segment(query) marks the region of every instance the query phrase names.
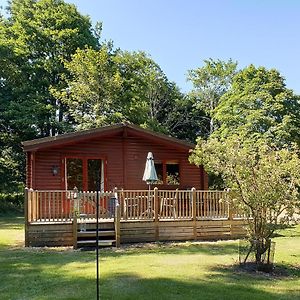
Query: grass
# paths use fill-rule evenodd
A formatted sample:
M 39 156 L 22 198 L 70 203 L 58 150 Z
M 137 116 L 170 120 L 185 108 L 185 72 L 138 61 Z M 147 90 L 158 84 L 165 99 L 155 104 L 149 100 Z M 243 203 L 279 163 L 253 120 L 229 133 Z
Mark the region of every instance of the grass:
M 276 246 L 275 260 L 279 269 L 285 271 L 278 275 L 272 276 L 259 273 L 249 273 L 243 272 L 236 268 L 238 245 L 237 241 L 200 242 L 141 244 L 124 246 L 119 249 L 106 249 L 100 251 L 100 289 L 101 299 L 257 299 L 269 299 L 276 300 L 300 299 L 300 225 L 279 232 L 278 236 L 274 239 Z M 24 248 L 23 217 L 7 218 L 1 217 L 0 223 L 0 300 L 11 299 L 96 299 L 95 278 L 95 253 L 91 251 L 74 251 L 70 248 Z

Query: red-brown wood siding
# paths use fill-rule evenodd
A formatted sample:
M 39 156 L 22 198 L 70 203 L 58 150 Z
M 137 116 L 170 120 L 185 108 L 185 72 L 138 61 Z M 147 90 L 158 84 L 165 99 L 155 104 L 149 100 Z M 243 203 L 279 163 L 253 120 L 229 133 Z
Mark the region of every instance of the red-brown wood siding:
M 96 138 L 72 143 L 72 145 L 50 148 L 45 151 L 40 150 L 36 152 L 35 167 L 35 184 L 34 188 L 51 190 L 56 189 L 60 189 L 66 187 L 63 181 L 64 177 L 62 158 L 70 156 L 87 157 L 99 158 L 103 160 L 105 169 L 106 179 L 105 189 L 110 190 L 115 187 L 127 189 L 146 189 L 147 185 L 142 180 L 147 154 L 151 150 L 156 161 L 178 161 L 180 165 L 180 188 L 184 189 L 194 187 L 198 189 L 205 189 L 205 179 L 202 175 L 202 169 L 188 163 L 189 150 L 183 150 L 165 145 L 146 138 L 134 136 L 131 132 L 130 134 L 118 134 L 120 136 Z M 59 165 L 59 173 L 56 177 L 52 175 L 52 169 L 53 165 Z M 159 188 L 166 189 L 176 188 L 179 186 L 158 185 Z
M 28 188 L 32 188 L 32 157 L 31 152 L 28 152 L 26 156 L 26 185 Z
M 61 158 L 60 153 L 56 151 L 45 151 L 41 152 L 37 151 L 35 157 L 35 180 L 34 189 L 47 190 L 55 190 L 60 189 L 61 185 L 61 166 L 60 162 Z M 52 166 L 59 166 L 59 170 L 58 175 L 54 176 L 52 173 Z

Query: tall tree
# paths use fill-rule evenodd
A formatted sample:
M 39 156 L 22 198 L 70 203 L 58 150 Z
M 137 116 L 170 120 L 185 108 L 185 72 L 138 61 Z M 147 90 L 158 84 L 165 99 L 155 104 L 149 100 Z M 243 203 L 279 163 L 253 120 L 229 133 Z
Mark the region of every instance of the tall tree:
M 190 96 L 195 103 L 195 107 L 202 110 L 206 113 L 206 117 L 209 121 L 209 127 L 208 131 L 206 135 L 210 135 L 218 127 L 214 119 L 213 110 L 218 106 L 221 96 L 229 90 L 231 86 L 232 80 L 237 71 L 237 62 L 232 61 L 231 59 L 227 61 L 218 60 L 214 60 L 210 58 L 209 60 L 204 60 L 204 66 L 188 72 L 188 80 L 192 82 L 193 86 L 193 90 L 190 92 Z
M 17 66 L 19 74 L 24 74 L 23 77 L 22 91 L 16 90 L 12 87 L 7 86 L 9 103 L 18 103 L 18 106 L 24 107 L 28 107 L 26 100 L 30 99 L 30 106 L 35 117 L 33 120 L 36 131 L 36 135 L 41 136 L 52 135 L 62 130 L 62 113 L 63 109 L 58 101 L 50 94 L 50 87 L 62 85 L 63 81 L 61 80 L 62 74 L 66 72 L 63 61 L 70 59 L 71 55 L 78 48 L 82 48 L 86 45 L 97 47 L 98 42 L 92 32 L 91 24 L 88 18 L 79 14 L 74 5 L 67 4 L 61 0 L 12 0 L 8 8 L 9 17 L 2 20 L 0 31 L 1 40 L 0 44 L 6 47 L 9 56 L 8 63 L 11 63 L 11 57 Z M 4 79 L 11 74 L 3 74 Z
M 0 151 L 2 156 L 11 159 L 11 165 L 23 167 L 24 162 L 20 145 L 21 140 L 51 135 L 64 131 L 63 113 L 65 108 L 50 92 L 51 87 L 63 86 L 62 74 L 66 72 L 63 61 L 68 60 L 77 48 L 83 48 L 86 44 L 98 48 L 99 42 L 94 36 L 89 18 L 79 14 L 74 5 L 67 4 L 61 0 L 11 0 L 8 6 L 8 17 L 0 16 L 0 95 L 1 99 L 0 108 Z M 7 183 L 21 180 L 20 174 L 24 173 L 20 170 L 14 169 L 15 178 L 7 179 Z M 2 172 L 6 173 L 6 167 L 0 163 L 0 168 L 3 167 Z
M 251 137 L 255 140 L 263 138 L 279 146 L 292 142 L 297 142 L 300 146 L 300 103 L 299 98 L 293 94 L 293 91 L 286 88 L 283 78 L 278 71 L 274 69 L 268 70 L 263 67 L 257 68 L 251 64 L 234 77 L 232 87 L 227 93 L 223 95 L 219 104 L 214 113 L 214 117 L 221 125 L 219 129 L 215 132 L 215 136 L 229 136 L 234 133 L 242 134 L 247 138 Z
M 123 117 L 122 110 L 124 105 L 120 101 L 118 96 L 122 81 L 120 74 L 113 60 L 114 55 L 108 47 L 103 46 L 98 50 L 87 48 L 83 50 L 78 49 L 70 62 L 66 62 L 65 66 L 70 74 L 65 78 L 69 89 L 57 90 L 53 90 L 53 94 L 56 94 L 68 108 L 69 113 L 75 121 L 76 129 L 83 129 L 97 127 L 122 121 Z
M 221 126 L 206 140 L 198 139 L 197 146 L 190 159 L 195 163 L 203 165 L 208 172 L 221 176 L 226 186 L 230 188 L 232 197 L 249 219 L 249 238 L 256 253 L 256 263 L 261 264 L 262 255 L 270 245 L 270 239 L 279 222 L 285 223 L 286 219 L 280 217 L 283 212 L 289 217 L 299 205 L 299 192 L 300 178 L 297 170 L 300 163 L 299 158 L 299 147 L 300 107 L 299 98 L 290 90 L 286 88 L 283 77 L 275 70 L 267 70 L 262 67 L 257 68 L 251 65 L 234 76 L 231 89 L 222 96 L 217 107 L 213 111 L 213 117 Z
M 174 83 L 170 82 L 157 64 L 147 55 L 143 52 L 130 52 L 118 50 L 114 51 L 108 47 L 103 47 L 98 50 L 91 49 L 79 50 L 72 56 L 72 61 L 66 64 L 70 76 L 66 80 L 70 89 L 69 94 L 65 91 L 55 91 L 66 105 L 77 124 L 77 128 L 87 128 L 125 121 L 170 134 L 177 136 L 178 129 L 183 127 L 192 120 L 186 116 L 190 113 L 185 107 L 185 98 Z M 184 135 L 183 129 L 180 134 Z

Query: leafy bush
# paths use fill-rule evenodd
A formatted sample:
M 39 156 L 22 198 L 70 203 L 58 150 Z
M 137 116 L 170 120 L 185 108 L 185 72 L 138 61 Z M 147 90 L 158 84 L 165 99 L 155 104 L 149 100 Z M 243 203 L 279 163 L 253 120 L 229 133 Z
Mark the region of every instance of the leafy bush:
M 24 193 L 0 193 L 0 214 L 11 212 L 23 212 L 24 208 Z

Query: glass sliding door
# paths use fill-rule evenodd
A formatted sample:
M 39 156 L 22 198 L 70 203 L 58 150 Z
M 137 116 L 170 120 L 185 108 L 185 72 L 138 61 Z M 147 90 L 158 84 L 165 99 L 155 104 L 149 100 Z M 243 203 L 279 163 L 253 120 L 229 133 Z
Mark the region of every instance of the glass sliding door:
M 97 182 L 99 179 L 99 189 L 102 190 L 102 188 L 103 184 L 101 184 L 103 180 L 103 175 L 101 171 L 102 161 L 99 159 L 88 159 L 87 163 L 88 169 L 88 190 L 91 191 L 96 191 L 97 189 Z
M 100 190 L 104 190 L 104 165 L 103 160 L 99 159 L 89 158 L 74 157 L 65 159 L 66 165 L 65 169 L 66 171 L 65 177 L 66 183 L 66 188 L 69 190 L 76 188 L 81 191 L 97 191 L 97 180 L 99 180 L 100 186 L 99 185 Z
M 83 163 L 82 159 L 78 158 L 67 158 L 66 161 L 66 169 L 67 189 L 70 190 L 75 188 L 75 187 L 79 190 L 83 190 Z

